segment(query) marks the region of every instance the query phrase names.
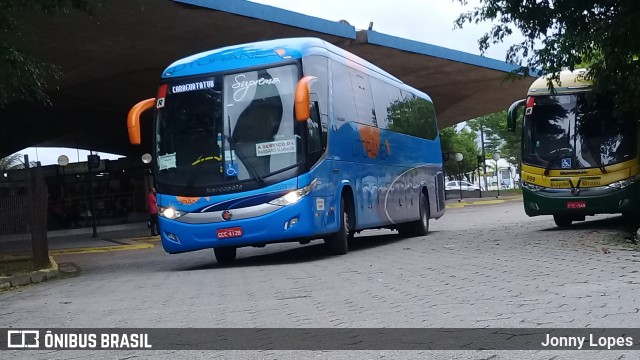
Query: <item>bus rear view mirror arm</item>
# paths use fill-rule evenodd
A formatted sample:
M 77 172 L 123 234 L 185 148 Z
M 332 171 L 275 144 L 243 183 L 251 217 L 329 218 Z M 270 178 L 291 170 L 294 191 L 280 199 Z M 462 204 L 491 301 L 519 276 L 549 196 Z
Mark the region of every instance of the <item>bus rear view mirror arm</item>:
M 313 76 L 305 76 L 298 81 L 295 92 L 295 112 L 296 120 L 302 122 L 307 121 L 310 116 L 310 89 L 311 85 L 317 78 Z
M 509 107 L 507 114 L 507 127 L 508 131 L 513 132 L 517 131 L 516 130 L 516 125 L 518 113 L 519 108 L 520 108 L 525 104 L 526 100 L 522 99 L 515 102 Z
M 142 101 L 138 103 L 132 107 L 128 114 L 127 121 L 127 125 L 130 143 L 134 145 L 139 145 L 141 142 L 140 121 L 140 117 L 142 113 L 151 108 L 156 104 L 156 98 L 151 98 Z

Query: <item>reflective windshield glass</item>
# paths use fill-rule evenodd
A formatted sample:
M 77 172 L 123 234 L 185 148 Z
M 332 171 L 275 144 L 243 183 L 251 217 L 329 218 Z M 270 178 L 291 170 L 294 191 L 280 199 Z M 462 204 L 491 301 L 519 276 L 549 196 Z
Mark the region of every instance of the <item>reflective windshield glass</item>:
M 302 161 L 300 137 L 296 136 L 293 115 L 295 86 L 297 79 L 297 68 L 292 65 L 248 72 L 224 76 L 225 128 L 224 144 L 227 162 L 233 165 L 233 170 L 239 180 L 255 177 L 261 178 L 290 167 Z
M 523 163 L 553 169 L 569 169 L 596 168 L 628 160 L 635 156 L 636 133 L 632 117 L 614 113 L 612 104 L 601 103 L 589 105 L 586 94 L 577 95 L 541 96 L 534 97 L 534 106 L 526 111 L 523 138 Z
M 552 168 L 559 168 L 561 158 L 570 158 L 572 150 L 571 140 L 572 128 L 574 122 L 575 96 L 568 95 L 560 96 L 540 96 L 535 98 L 535 105 L 525 117 L 523 153 L 523 162 L 528 164 L 545 167 L 549 162 L 553 162 Z
M 589 104 L 585 96 L 578 96 L 578 115 L 576 125 L 576 148 L 577 166 L 585 168 L 596 167 L 623 162 L 635 157 L 636 151 L 636 137 L 635 120 L 631 115 L 614 112 L 612 101 L 603 101 L 593 104 Z
M 294 131 L 293 96 L 297 79 L 297 68 L 294 64 L 275 68 L 178 82 L 168 84 L 166 98 L 157 111 L 156 140 L 157 168 L 157 184 L 178 188 L 202 189 L 198 193 L 217 192 L 216 187 L 223 186 L 227 189 L 233 189 L 228 185 L 249 181 L 263 185 L 265 178 L 280 171 L 293 167 L 301 161 L 303 149 Z

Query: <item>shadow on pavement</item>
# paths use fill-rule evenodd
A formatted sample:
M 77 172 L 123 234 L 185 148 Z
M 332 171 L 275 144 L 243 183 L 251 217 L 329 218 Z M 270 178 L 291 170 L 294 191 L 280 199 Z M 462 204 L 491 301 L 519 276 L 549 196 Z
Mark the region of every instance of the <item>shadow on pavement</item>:
M 623 216 L 612 216 L 601 219 L 595 219 L 588 217 L 587 216 L 585 221 L 574 221 L 571 226 L 564 228 L 560 228 L 554 225 L 552 218 L 549 216 L 550 223 L 550 227 L 540 231 L 562 231 L 581 230 L 600 229 L 617 230 L 627 232 L 636 232 L 640 223 L 636 220 L 631 220 Z
M 222 268 L 228 268 L 271 265 L 280 265 L 316 261 L 338 256 L 330 255 L 325 245 L 321 239 L 317 239 L 308 245 L 300 245 L 294 248 L 262 254 L 256 254 L 246 257 L 238 257 L 234 263 L 226 265 L 221 265 L 216 262 L 212 252 L 211 254 L 211 263 L 174 269 L 178 271 L 189 271 Z M 367 235 L 367 233 L 357 235 L 349 244 L 349 253 L 356 252 L 379 247 L 383 247 L 407 239 L 402 237 L 395 232 L 390 232 L 385 234 Z M 382 252 L 385 249 L 377 249 Z M 347 253 L 344 257 L 349 257 Z

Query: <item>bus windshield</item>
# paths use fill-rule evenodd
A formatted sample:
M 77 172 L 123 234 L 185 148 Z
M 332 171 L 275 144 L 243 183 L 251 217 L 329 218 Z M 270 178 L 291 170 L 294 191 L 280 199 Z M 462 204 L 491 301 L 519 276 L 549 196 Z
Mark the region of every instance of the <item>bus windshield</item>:
M 243 182 L 256 182 L 259 186 L 264 184 L 264 179 L 272 175 L 300 164 L 303 158 L 300 136 L 296 134 L 293 113 L 294 92 L 298 74 L 297 65 L 289 65 L 220 76 L 213 76 L 168 83 L 166 97 L 157 112 L 156 138 L 157 164 L 157 183 L 174 188 L 184 188 L 201 189 L 195 192 L 204 193 L 202 189 L 230 185 Z
M 632 116 L 616 113 L 611 103 L 588 104 L 587 94 L 573 94 L 575 95 L 536 96 L 534 106 L 525 117 L 523 132 L 523 163 L 553 169 L 571 169 L 600 168 L 632 159 L 636 152 L 636 142 L 635 121 Z

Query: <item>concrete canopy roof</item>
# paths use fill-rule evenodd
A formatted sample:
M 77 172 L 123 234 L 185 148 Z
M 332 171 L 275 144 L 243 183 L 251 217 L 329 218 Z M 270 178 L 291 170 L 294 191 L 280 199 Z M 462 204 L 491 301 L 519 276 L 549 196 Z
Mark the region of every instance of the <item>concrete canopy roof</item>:
M 0 112 L 2 127 L 0 134 L 0 157 L 30 146 L 54 146 L 75 147 L 132 156 L 137 156 L 151 149 L 151 117 L 143 123 L 143 146 L 133 146 L 128 143 L 126 116 L 131 106 L 141 100 L 155 96 L 161 73 L 165 67 L 173 61 L 191 54 L 229 45 L 278 38 L 304 36 L 319 37 L 371 62 L 432 97 L 441 128 L 482 115 L 505 109 L 514 101 L 524 96 L 533 78 L 516 81 L 505 80 L 508 73 L 517 67 L 503 62 L 423 43 L 391 36 L 368 30 L 360 31 L 345 23 L 329 21 L 242 0 L 135 0 L 107 0 L 93 18 L 75 10 L 65 14 L 28 13 L 23 16 L 24 31 L 18 45 L 34 55 L 36 59 L 58 65 L 64 75 L 50 93 L 53 106 L 47 107 L 19 102 L 11 103 Z

